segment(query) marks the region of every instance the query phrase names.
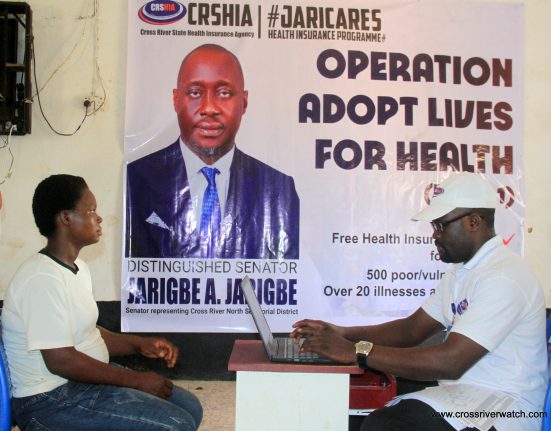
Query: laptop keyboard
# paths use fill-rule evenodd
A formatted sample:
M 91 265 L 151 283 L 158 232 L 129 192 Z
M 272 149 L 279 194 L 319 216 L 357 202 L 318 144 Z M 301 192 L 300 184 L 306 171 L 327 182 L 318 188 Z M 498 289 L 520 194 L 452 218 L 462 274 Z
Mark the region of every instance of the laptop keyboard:
M 297 343 L 294 338 L 276 338 L 277 348 L 277 356 L 291 359 L 296 362 L 318 362 L 320 358 L 318 354 L 311 352 L 300 352 L 301 343 Z

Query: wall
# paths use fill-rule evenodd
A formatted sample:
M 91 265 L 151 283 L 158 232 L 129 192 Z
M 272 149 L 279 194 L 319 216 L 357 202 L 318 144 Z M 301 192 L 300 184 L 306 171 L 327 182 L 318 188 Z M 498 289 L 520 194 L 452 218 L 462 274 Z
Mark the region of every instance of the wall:
M 12 176 L 0 187 L 3 197 L 3 207 L 0 213 L 0 298 L 4 298 L 4 292 L 13 274 L 21 262 L 44 245 L 45 241 L 37 232 L 31 212 L 31 200 L 34 189 L 39 181 L 50 174 L 67 173 L 84 176 L 97 198 L 100 213 L 103 217 L 103 239 L 95 246 L 84 249 L 81 255 L 89 264 L 93 273 L 97 300 L 119 299 L 119 288 L 122 221 L 122 169 L 124 112 L 125 100 L 127 2 L 121 0 L 111 1 L 77 0 L 73 1 L 51 0 L 30 0 L 33 16 L 36 74 L 43 110 L 54 128 L 64 133 L 72 133 L 78 126 L 84 115 L 83 100 L 94 92 L 103 95 L 99 82 L 94 85 L 96 55 L 100 76 L 106 91 L 105 103 L 101 110 L 87 118 L 79 131 L 71 137 L 60 136 L 52 132 L 42 117 L 36 98 L 33 104 L 33 117 L 32 134 L 20 137 L 12 135 L 11 146 L 15 159 Z M 4 175 L 8 160 L 7 150 L 0 150 L 0 176 Z M 33 95 L 37 88 L 33 82 Z M 97 3 L 96 18 L 93 12 Z
M 103 93 L 98 77 L 100 76 L 106 91 L 105 103 L 97 113 L 88 117 L 78 132 L 72 137 L 59 136 L 52 132 L 42 117 L 36 98 L 33 104 L 33 127 L 31 135 L 11 137 L 11 149 L 15 158 L 12 174 L 0 188 L 3 198 L 3 207 L 0 211 L 0 300 L 14 272 L 24 259 L 42 247 L 45 242 L 35 229 L 30 203 L 35 185 L 46 176 L 56 173 L 69 173 L 83 176 L 97 197 L 100 214 L 104 217 L 102 242 L 85 250 L 80 254 L 90 265 L 94 278 L 96 298 L 101 301 L 115 301 L 120 299 L 119 285 L 122 225 L 122 166 L 125 101 L 127 2 L 122 0 L 27 0 L 33 11 L 34 38 L 36 61 L 36 72 L 43 109 L 52 126 L 61 132 L 72 133 L 84 116 L 83 100 L 93 94 L 102 97 Z M 551 254 L 551 196 L 547 188 L 551 181 L 551 172 L 546 155 L 551 143 L 550 125 L 551 105 L 547 99 L 551 92 L 551 58 L 547 44 L 551 37 L 551 28 L 547 21 L 551 14 L 551 3 L 547 0 L 525 0 L 525 47 L 525 123 L 526 227 L 528 232 L 525 251 L 526 258 L 539 277 L 546 292 L 546 305 L 551 306 L 551 266 L 548 261 Z M 0 149 L 0 182 L 9 167 L 8 149 Z

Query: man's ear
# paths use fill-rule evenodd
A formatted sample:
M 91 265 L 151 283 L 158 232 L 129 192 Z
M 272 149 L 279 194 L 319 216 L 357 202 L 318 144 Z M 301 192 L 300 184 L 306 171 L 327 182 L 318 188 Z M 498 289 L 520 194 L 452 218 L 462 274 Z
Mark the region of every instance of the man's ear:
M 248 106 L 248 92 L 249 91 L 245 90 L 243 92 L 243 115 L 246 111 Z
M 482 224 L 482 217 L 479 215 L 481 214 L 473 213 L 469 215 L 469 226 L 473 231 L 475 230 L 479 230 Z
M 176 113 L 177 111 L 178 113 L 178 102 L 179 98 L 178 93 L 178 89 L 176 88 L 174 89 L 173 90 L 173 107 Z

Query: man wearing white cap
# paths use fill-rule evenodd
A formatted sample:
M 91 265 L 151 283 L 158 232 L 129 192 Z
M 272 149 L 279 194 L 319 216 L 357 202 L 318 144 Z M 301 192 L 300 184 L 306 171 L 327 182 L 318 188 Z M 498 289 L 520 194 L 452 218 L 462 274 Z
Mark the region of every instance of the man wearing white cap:
M 543 292 L 535 277 L 520 256 L 510 251 L 494 232 L 494 215 L 497 202 L 496 192 L 480 174 L 461 173 L 453 175 L 432 190 L 430 205 L 414 216 L 412 220 L 427 221 L 432 224 L 434 241 L 442 261 L 453 264 L 427 302 L 409 317 L 378 325 L 359 327 L 341 327 L 325 322 L 307 319 L 295 323 L 291 337 L 306 337 L 302 347 L 303 351 L 313 351 L 343 363 L 358 362 L 360 366 L 386 372 L 412 380 L 438 380 L 439 386 L 403 396 L 391 406 L 376 411 L 368 416 L 361 427 L 364 431 L 391 430 L 448 430 L 475 429 L 504 431 L 521 430 L 539 430 L 541 421 L 536 414 L 542 411 L 548 376 L 545 331 L 545 313 Z M 429 346 L 419 346 L 424 340 L 442 331 L 446 330 L 446 337 L 441 343 Z M 481 405 L 471 396 L 479 396 L 487 402 Z M 506 412 L 500 417 L 490 417 L 492 412 Z M 439 398 L 445 393 L 449 394 L 449 402 Z

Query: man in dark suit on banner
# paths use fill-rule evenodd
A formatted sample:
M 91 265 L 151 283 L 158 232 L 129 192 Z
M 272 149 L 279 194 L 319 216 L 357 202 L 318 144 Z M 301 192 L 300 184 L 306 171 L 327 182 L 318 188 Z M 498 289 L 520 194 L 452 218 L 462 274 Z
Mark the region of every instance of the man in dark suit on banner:
M 208 44 L 196 48 L 183 59 L 178 76 L 177 88 L 173 90 L 173 101 L 180 129 L 180 138 L 171 145 L 127 165 L 125 257 L 291 259 L 299 258 L 299 201 L 292 178 L 240 151 L 235 145 L 235 138 L 248 103 L 248 94 L 244 87 L 244 79 L 240 63 L 235 55 L 219 45 Z

